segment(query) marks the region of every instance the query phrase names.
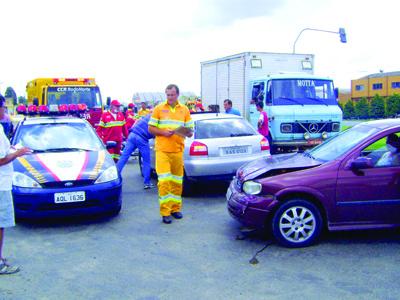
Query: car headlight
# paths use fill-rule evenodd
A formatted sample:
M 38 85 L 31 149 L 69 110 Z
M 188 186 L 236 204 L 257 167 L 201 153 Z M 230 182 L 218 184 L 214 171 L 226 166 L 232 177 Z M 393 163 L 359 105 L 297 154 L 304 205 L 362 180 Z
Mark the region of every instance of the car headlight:
M 340 130 L 340 126 L 341 128 L 340 123 L 332 123 L 332 131 L 335 132 L 339 132 Z
M 95 182 L 95 184 L 108 182 L 111 181 L 118 179 L 118 172 L 116 167 L 115 166 L 111 166 L 102 173 Z
M 253 195 L 259 194 L 260 193 L 262 189 L 262 185 L 260 183 L 252 181 L 246 181 L 243 185 L 243 191 L 248 194 Z
M 14 172 L 13 175 L 13 185 L 17 187 L 30 188 L 41 188 L 41 185 L 36 181 L 30 177 L 22 173 L 18 172 Z

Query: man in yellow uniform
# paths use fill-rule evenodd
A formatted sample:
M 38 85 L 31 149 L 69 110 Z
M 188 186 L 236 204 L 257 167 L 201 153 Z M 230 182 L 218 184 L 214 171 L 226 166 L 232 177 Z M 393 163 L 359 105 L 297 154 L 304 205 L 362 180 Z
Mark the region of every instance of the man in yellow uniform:
M 156 170 L 158 177 L 158 188 L 160 208 L 160 213 L 162 217 L 162 221 L 167 224 L 172 223 L 172 217 L 180 220 L 183 216 L 181 212 L 182 202 L 181 196 L 182 192 L 183 172 L 184 174 L 183 162 L 184 140 L 185 136 L 190 137 L 193 135 L 193 122 L 191 119 L 190 113 L 187 107 L 179 103 L 178 99 L 179 95 L 179 87 L 173 84 L 169 84 L 166 89 L 167 100 L 163 103 L 159 104 L 154 110 L 149 123 L 149 132 L 155 135 L 156 165 Z
M 151 113 L 150 109 L 147 108 L 147 106 L 145 102 L 141 102 L 141 107 L 138 111 L 138 114 L 139 118 L 143 117 Z

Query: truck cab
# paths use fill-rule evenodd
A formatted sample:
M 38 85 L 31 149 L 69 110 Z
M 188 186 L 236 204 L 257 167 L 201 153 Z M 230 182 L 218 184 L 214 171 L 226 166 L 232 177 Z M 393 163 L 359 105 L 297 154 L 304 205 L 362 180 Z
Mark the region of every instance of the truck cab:
M 102 101 L 99 87 L 96 83 L 94 78 L 37 78 L 27 83 L 26 89 L 28 100 L 28 104 L 37 106 L 44 105 L 49 106 L 50 110 L 55 109 L 61 105 L 73 105 L 82 104 L 86 105 L 87 109 L 85 112 L 80 112 L 78 117 L 86 119 L 93 127 L 98 127 L 102 112 Z
M 255 103 L 261 101 L 268 116 L 271 147 L 272 152 L 276 153 L 281 151 L 296 150 L 314 146 L 321 143 L 325 140 L 336 135 L 340 132 L 342 120 L 342 113 L 337 101 L 337 90 L 335 90 L 332 79 L 308 74 L 277 74 L 250 81 L 248 100 L 250 104 L 249 107 L 249 121 L 256 129 L 259 116 Z

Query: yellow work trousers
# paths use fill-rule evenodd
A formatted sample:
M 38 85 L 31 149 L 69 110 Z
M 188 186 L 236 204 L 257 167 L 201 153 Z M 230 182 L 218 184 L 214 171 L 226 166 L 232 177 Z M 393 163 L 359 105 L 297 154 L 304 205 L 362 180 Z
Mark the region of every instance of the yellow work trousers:
M 183 164 L 183 152 L 172 153 L 168 152 L 156 151 L 156 170 L 158 177 L 158 191 L 161 216 L 169 216 L 175 212 L 180 212 L 182 205 L 182 199 L 181 197 L 182 193 L 183 171 L 184 173 Z

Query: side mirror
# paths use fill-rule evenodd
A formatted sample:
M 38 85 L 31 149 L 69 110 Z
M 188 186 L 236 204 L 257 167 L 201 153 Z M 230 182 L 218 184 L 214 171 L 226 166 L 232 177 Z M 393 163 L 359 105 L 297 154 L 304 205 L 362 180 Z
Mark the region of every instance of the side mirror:
M 350 167 L 351 169 L 355 170 L 371 168 L 373 167 L 373 163 L 371 158 L 365 157 L 359 157 L 357 158 L 351 162 Z
M 106 144 L 106 149 L 116 148 L 115 147 L 117 146 L 117 142 L 113 141 L 107 141 Z
M 337 88 L 334 89 L 335 98 L 338 99 L 339 97 L 339 89 Z

